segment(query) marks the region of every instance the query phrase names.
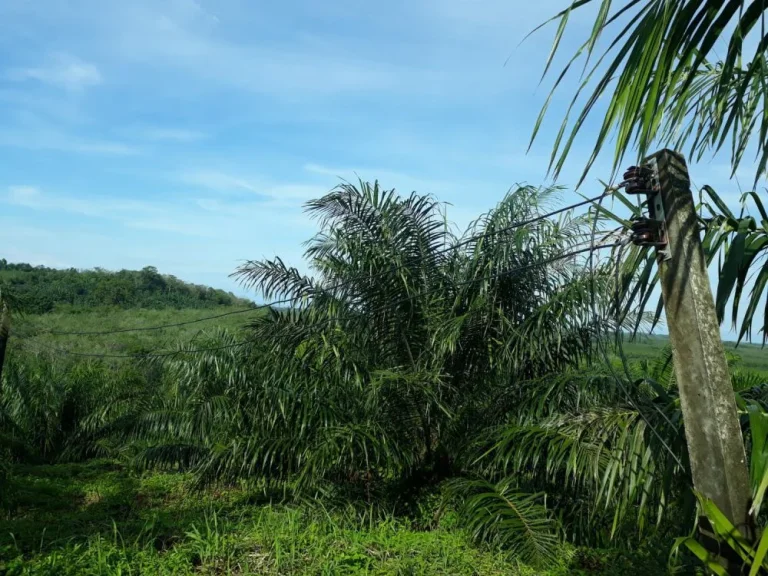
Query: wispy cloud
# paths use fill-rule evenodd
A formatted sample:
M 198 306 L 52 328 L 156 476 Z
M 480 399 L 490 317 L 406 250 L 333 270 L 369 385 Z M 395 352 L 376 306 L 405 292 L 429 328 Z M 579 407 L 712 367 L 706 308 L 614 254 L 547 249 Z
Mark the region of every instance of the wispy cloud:
M 63 152 L 86 154 L 121 156 L 135 155 L 141 152 L 140 148 L 133 145 L 122 142 L 107 140 L 85 138 L 63 132 L 55 128 L 42 126 L 0 128 L 0 146 L 36 150 L 53 150 Z
M 93 197 L 77 197 L 44 193 L 39 187 L 27 185 L 15 185 L 8 187 L 4 196 L 0 196 L 0 201 L 10 204 L 38 210 L 61 211 L 97 217 L 108 217 L 123 213 L 155 213 L 161 210 L 160 206 L 146 202 Z
M 360 178 L 366 181 L 378 180 L 381 186 L 388 189 L 395 188 L 400 194 L 407 194 L 414 191 L 424 194 L 428 193 L 437 194 L 444 199 L 450 196 L 452 192 L 466 191 L 471 186 L 476 187 L 481 183 L 475 182 L 468 183 L 464 182 L 443 180 L 417 176 L 408 173 L 390 169 L 370 167 L 332 167 L 310 163 L 302 168 L 307 172 L 330 177 L 329 182 L 334 181 L 335 185 L 341 180 L 355 182 Z
M 19 68 L 11 69 L 8 73 L 8 78 L 17 81 L 37 81 L 73 91 L 79 91 L 102 83 L 102 77 L 98 68 L 93 64 L 82 60 L 72 55 L 63 53 L 56 53 L 51 55 L 47 63 L 38 67 Z
M 379 92 L 449 94 L 446 84 L 456 84 L 456 78 L 428 66 L 417 66 L 405 59 L 397 62 L 332 45 L 298 28 L 285 42 L 263 41 L 233 41 L 220 32 L 218 18 L 200 7 L 200 3 L 187 0 L 178 0 L 165 4 L 138 1 L 123 5 L 116 11 L 119 21 L 108 22 L 114 31 L 114 45 L 120 58 L 128 61 L 183 71 L 206 81 L 216 81 L 218 86 L 227 86 L 261 94 L 278 94 L 282 99 L 301 100 L 308 96 L 371 93 Z
M 310 183 L 279 183 L 271 182 L 264 178 L 243 176 L 217 170 L 192 170 L 190 171 L 183 171 L 176 175 L 176 179 L 187 185 L 229 194 L 246 193 L 257 197 L 263 200 L 284 201 L 301 201 L 319 197 L 327 193 L 328 188 L 324 186 Z M 207 209 L 213 209 L 219 205 L 207 200 L 200 205 Z
M 176 128 L 158 127 L 148 127 L 138 131 L 137 135 L 142 138 L 153 141 L 191 142 L 199 141 L 204 139 L 208 136 L 204 133 L 199 131 Z
M 40 190 L 36 187 L 23 185 L 25 186 L 10 186 L 8 189 L 8 199 L 13 203 L 25 205 L 29 202 L 35 202 L 41 195 Z
M 208 226 L 200 225 L 199 221 L 191 223 L 177 217 L 170 216 L 147 218 L 126 221 L 125 225 L 132 228 L 187 235 L 196 237 L 215 238 L 218 236 L 217 231 Z
M 258 184 L 248 179 L 223 172 L 215 170 L 192 170 L 190 171 L 183 171 L 177 175 L 178 180 L 185 184 L 217 191 L 220 192 L 240 192 L 244 191 L 261 194 L 262 192 Z
M 355 183 L 359 177 L 366 181 L 378 180 L 381 186 L 386 189 L 394 189 L 401 195 L 406 195 L 414 191 L 420 194 L 432 194 L 438 201 L 447 203 L 444 207 L 449 221 L 453 223 L 459 231 L 465 230 L 468 225 L 483 213 L 492 208 L 495 203 L 502 198 L 507 191 L 507 187 L 488 181 L 467 179 L 451 180 L 421 176 L 401 171 L 382 168 L 370 168 L 332 167 L 309 163 L 302 168 L 308 172 L 329 177 L 327 182 L 337 184 L 340 178 Z

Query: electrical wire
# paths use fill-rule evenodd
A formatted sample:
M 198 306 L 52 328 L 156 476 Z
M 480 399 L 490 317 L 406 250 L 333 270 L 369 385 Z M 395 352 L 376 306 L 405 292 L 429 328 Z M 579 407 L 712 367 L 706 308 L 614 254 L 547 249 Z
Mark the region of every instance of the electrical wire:
M 55 347 L 40 345 L 36 343 L 34 345 L 56 353 L 79 357 L 121 359 L 139 359 L 162 358 L 186 354 L 209 352 L 245 346 L 257 342 L 257 339 L 247 339 L 237 343 L 211 347 L 163 352 L 132 354 L 82 353 Z M 593 251 L 598 249 L 613 248 L 621 245 L 620 242 L 596 246 L 592 245 L 538 261 L 530 264 L 498 272 L 490 275 L 486 275 L 455 283 L 454 287 L 472 284 L 476 282 L 486 281 L 509 275 L 516 274 Z M 429 294 L 429 290 L 425 292 L 419 292 L 381 307 L 374 311 L 381 311 Z M 326 319 L 330 321 L 339 321 L 338 317 Z
M 597 317 L 595 295 L 595 278 L 593 264 L 594 242 L 598 218 L 597 211 L 592 224 L 591 239 L 590 237 L 591 249 L 589 255 L 589 266 L 592 289 L 590 293 L 590 302 L 593 322 L 597 333 L 597 346 L 602 353 L 606 364 L 611 372 L 613 379 L 625 396 L 628 403 L 635 409 L 642 419 L 681 469 L 685 469 L 680 459 L 645 415 L 639 404 L 635 402 L 622 382 L 620 377 L 614 369 L 607 351 L 605 343 L 600 335 L 601 327 Z M 619 244 L 619 253 L 616 264 L 617 268 L 617 279 L 621 257 L 621 253 L 627 244 L 632 240 L 628 237 Z M 673 429 L 675 428 L 668 416 L 657 406 L 653 403 L 654 407 L 670 425 Z M 615 311 L 616 315 L 615 328 L 618 335 L 620 328 L 619 309 L 618 302 Z M 620 349 L 625 372 L 629 377 L 629 372 Z M 602 201 L 602 197 L 598 202 L 598 211 Z M 616 290 L 618 295 L 619 286 L 617 281 Z
M 251 313 L 262 309 L 271 308 L 278 305 L 295 303 L 299 298 L 291 297 L 270 302 L 245 309 L 228 312 L 188 321 L 152 326 L 126 328 L 104 331 L 53 331 L 41 332 L 36 335 L 49 334 L 55 336 L 101 336 L 131 332 L 151 331 L 184 326 L 239 314 Z M 524 220 L 494 231 L 472 236 L 435 252 L 434 256 L 445 254 L 476 241 L 515 230 L 565 212 L 575 209 L 602 199 L 612 192 L 608 190 L 601 194 L 544 214 Z M 355 281 L 347 281 L 325 288 L 325 291 L 329 292 L 344 288 Z M 391 270 L 386 270 L 379 273 L 365 278 L 371 279 L 391 273 Z

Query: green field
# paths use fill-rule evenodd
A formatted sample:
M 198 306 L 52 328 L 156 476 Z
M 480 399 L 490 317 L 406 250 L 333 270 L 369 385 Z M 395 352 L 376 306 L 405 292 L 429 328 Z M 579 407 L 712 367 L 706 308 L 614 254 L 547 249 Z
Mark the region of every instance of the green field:
M 138 354 L 173 351 L 182 343 L 192 343 L 202 334 L 221 329 L 237 332 L 247 326 L 248 322 L 264 313 L 264 309 L 255 309 L 240 307 L 221 307 L 210 309 L 126 309 L 102 306 L 83 310 L 66 309 L 44 314 L 27 314 L 16 321 L 12 344 L 43 352 L 60 350 L 91 354 Z M 760 373 L 768 377 L 768 348 L 755 344 L 725 341 L 725 348 L 735 367 Z M 623 348 L 629 360 L 655 360 L 670 344 L 666 335 L 639 335 L 632 339 L 624 339 Z M 85 332 L 134 329 L 135 327 L 143 330 L 113 334 L 107 336 L 55 335 L 50 332 Z M 157 330 L 145 330 L 150 327 L 187 322 L 193 323 Z M 230 314 L 219 318 L 204 319 L 221 314 Z
M 768 377 L 768 348 L 756 344 L 742 343 L 738 344 L 727 341 L 724 344 L 728 355 L 736 367 L 760 373 Z M 650 360 L 658 357 L 660 352 L 670 345 L 668 337 L 661 335 L 639 335 L 633 340 L 625 341 L 623 345 L 625 352 L 630 359 L 637 360 Z
M 654 436 L 644 431 L 645 416 L 683 453 L 685 440 L 681 425 L 667 429 L 659 414 L 681 421 L 674 383 L 664 359 L 668 342 L 665 337 L 640 337 L 623 346 L 630 363 L 608 367 L 588 354 L 573 356 L 551 368 L 517 372 L 510 362 L 505 378 L 495 378 L 507 343 L 517 341 L 523 363 L 530 339 L 504 327 L 492 343 L 471 324 L 455 348 L 435 346 L 434 340 L 414 331 L 412 342 L 442 364 L 419 366 L 398 329 L 355 339 L 378 320 L 336 328 L 284 311 L 268 318 L 250 302 L 162 276 L 152 270 L 119 273 L 27 270 L 0 275 L 11 295 L 29 306 L 13 315 L 0 399 L 0 575 L 242 574 L 497 575 L 653 575 L 666 573 L 675 538 L 689 531 L 693 508 L 685 506 L 690 483 L 684 469 L 647 459 L 661 453 Z M 736 389 L 754 398 L 768 364 L 760 346 L 728 346 Z M 695 563 L 683 550 L 673 561 L 682 574 L 696 574 Z M 606 472 L 617 463 L 625 470 L 614 484 Z M 141 359 L 191 349 L 197 352 L 147 361 Z M 383 337 L 390 338 L 386 362 L 378 359 Z M 484 368 L 469 379 L 464 369 L 471 361 Z M 644 411 L 616 386 L 621 379 Z M 451 325 L 441 321 L 422 325 L 426 332 Z M 528 455 L 516 452 L 519 440 L 530 442 Z M 615 509 L 604 493 L 627 503 Z M 540 466 L 539 457 L 552 457 L 552 466 Z M 636 384 L 653 378 L 656 388 Z
M 176 350 L 180 343 L 193 343 L 200 334 L 218 329 L 239 331 L 252 319 L 263 313 L 263 309 L 255 309 L 240 307 L 221 307 L 209 309 L 125 309 L 104 306 L 82 310 L 72 310 L 57 311 L 45 314 L 27 314 L 15 320 L 12 345 L 26 347 L 32 351 L 49 352 L 64 354 L 61 350 L 87 354 L 144 354 L 152 352 L 164 352 Z M 143 330 L 104 335 L 56 335 L 51 332 L 93 332 L 131 329 L 136 328 Z M 145 330 L 152 327 L 185 322 L 193 323 L 156 330 Z M 229 315 L 200 322 L 195 321 L 223 314 Z
M 57 575 L 125 575 L 262 574 L 273 575 L 316 574 L 488 576 L 564 576 L 570 574 L 662 574 L 665 558 L 652 559 L 648 552 L 623 553 L 562 547 L 559 563 L 544 572 L 524 566 L 501 552 L 472 544 L 469 535 L 456 528 L 454 513 L 437 514 L 436 499 L 425 500 L 419 512 L 409 517 L 396 517 L 375 508 L 331 508 L 311 500 L 300 507 L 269 502 L 282 496 L 255 487 L 231 486 L 194 492 L 191 478 L 183 474 L 136 474 L 113 462 L 96 460 L 87 463 L 44 466 L 18 466 L 13 472 L 10 493 L 12 513 L 0 523 L 0 574 Z

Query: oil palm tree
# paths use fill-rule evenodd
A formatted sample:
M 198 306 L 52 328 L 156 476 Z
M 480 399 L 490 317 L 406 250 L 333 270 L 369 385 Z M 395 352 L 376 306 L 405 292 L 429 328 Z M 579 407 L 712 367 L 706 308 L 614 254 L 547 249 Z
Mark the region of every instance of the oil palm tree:
M 738 167 L 749 144 L 756 146 L 755 179 L 765 175 L 768 167 L 768 108 L 764 105 L 768 94 L 767 34 L 765 24 L 767 6 L 764 0 L 629 0 L 617 3 L 610 0 L 575 0 L 550 20 L 558 23 L 551 54 L 545 65 L 545 76 L 558 50 L 572 12 L 592 7 L 596 8 L 595 20 L 590 32 L 555 82 L 553 92 L 582 57 L 585 63 L 579 87 L 554 145 L 552 168 L 558 173 L 587 117 L 595 111 L 602 96 L 609 95 L 607 107 L 585 174 L 611 135 L 616 136 L 614 168 L 618 166 L 625 154 L 635 149 L 642 158 L 654 144 L 674 144 L 699 157 L 706 152 L 716 152 L 729 142 L 733 172 Z M 570 113 L 582 95 L 587 95 L 586 103 L 572 124 Z M 534 130 L 534 139 L 550 103 L 548 99 Z
M 270 347 L 271 390 L 291 390 L 291 405 L 303 407 L 281 425 L 302 453 L 294 456 L 293 463 L 312 475 L 407 474 L 424 467 L 446 473 L 454 465 L 453 458 L 501 388 L 514 386 L 516 381 L 578 363 L 590 351 L 590 315 L 584 312 L 586 293 L 572 259 L 539 266 L 582 242 L 587 222 L 569 217 L 557 223 L 547 219 L 504 233 L 512 224 L 539 214 L 541 207 L 555 191 L 520 187 L 508 195 L 495 209 L 475 222 L 464 236 L 456 237 L 446 225 L 434 198 L 414 194 L 404 197 L 363 181 L 357 186 L 346 184 L 321 199 L 309 203 L 307 209 L 319 221 L 322 231 L 307 244 L 306 254 L 315 275 L 305 277 L 279 260 L 246 263 L 236 275 L 267 298 L 291 296 L 297 307 L 274 312 L 253 324 L 255 338 Z
M 324 197 L 308 203 L 307 210 L 319 223 L 320 232 L 307 242 L 305 254 L 312 274 L 303 274 L 279 259 L 246 262 L 235 274 L 247 288 L 258 290 L 265 299 L 290 299 L 292 306 L 271 310 L 251 323 L 247 346 L 231 347 L 234 337 L 214 336 L 211 353 L 181 354 L 168 365 L 171 390 L 152 399 L 150 405 L 124 418 L 104 417 L 106 435 L 113 429 L 134 442 L 140 460 L 149 465 L 184 466 L 196 471 L 201 482 L 255 479 L 289 486 L 303 494 L 353 492 L 369 501 L 396 485 L 397 500 L 432 483 L 466 471 L 479 437 L 515 414 L 517 398 L 513 391 L 531 379 L 580 364 L 594 352 L 596 321 L 590 307 L 592 283 L 607 281 L 608 275 L 592 279 L 582 261 L 570 253 L 584 246 L 591 230 L 587 220 L 567 214 L 557 221 L 542 217 L 558 190 L 519 186 L 460 235 L 447 226 L 441 205 L 430 196 L 401 196 L 374 183 L 343 184 Z M 505 537 L 504 542 L 525 557 L 540 558 L 553 551 L 555 520 L 542 504 L 510 483 L 500 489 L 506 502 L 514 502 L 517 521 L 538 529 Z
M 643 157 L 654 147 L 671 146 L 698 160 L 708 153 L 714 154 L 729 145 L 732 176 L 745 161 L 745 153 L 754 151 L 754 186 L 768 174 L 768 39 L 765 22 L 768 5 L 764 0 L 629 0 L 619 3 L 608 0 L 574 0 L 547 23 L 558 22 L 551 52 L 543 70 L 546 76 L 565 36 L 572 13 L 594 8 L 594 24 L 554 83 L 533 130 L 532 142 L 537 136 L 555 92 L 562 89 L 564 79 L 584 62 L 582 75 L 553 144 L 550 168 L 557 177 L 589 115 L 604 117 L 581 180 L 611 137 L 615 137 L 614 173 L 627 154 L 632 154 L 632 162 Z M 753 321 L 768 287 L 768 218 L 759 195 L 753 191 L 742 196 L 742 214 L 736 216 L 711 188 L 704 187 L 714 209 L 706 222 L 711 261 L 718 261 L 717 311 L 722 323 L 730 299 L 733 310 L 734 327 L 739 329 L 739 340 L 753 333 Z M 747 307 L 741 312 L 738 307 L 749 282 L 753 281 Z M 768 339 L 768 307 L 763 314 L 763 343 Z M 748 202 L 756 209 L 749 215 Z M 640 289 L 648 297 L 652 290 Z M 641 309 L 648 299 L 640 299 Z

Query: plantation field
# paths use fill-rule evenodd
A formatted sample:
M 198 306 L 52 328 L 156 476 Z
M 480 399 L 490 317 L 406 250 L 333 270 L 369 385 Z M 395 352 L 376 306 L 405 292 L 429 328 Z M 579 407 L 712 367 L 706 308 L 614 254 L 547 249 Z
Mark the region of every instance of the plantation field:
M 335 506 L 324 499 L 292 498 L 241 483 L 224 488 L 219 485 L 195 491 L 193 474 L 140 472 L 122 460 L 92 460 L 81 463 L 13 466 L 5 497 L 5 515 L 0 524 L 0 574 L 424 574 L 469 575 L 664 574 L 672 538 L 645 534 L 641 544 L 630 542 L 631 552 L 623 551 L 619 541 L 609 551 L 561 544 L 556 559 L 545 569 L 525 565 L 497 546 L 483 545 L 458 520 L 456 511 L 440 508 L 440 489 L 430 490 L 410 515 L 394 515 L 382 505 L 349 500 Z M 47 355 L 53 350 L 62 349 L 87 354 L 137 354 L 175 350 L 182 343 L 207 345 L 209 336 L 221 328 L 237 334 L 264 311 L 233 307 L 201 309 L 121 309 L 112 307 L 62 308 L 47 314 L 27 314 L 15 320 L 11 355 L 43 350 L 45 358 L 67 358 L 62 354 Z M 657 360 L 669 341 L 663 337 L 641 337 L 624 345 L 630 360 Z M 741 345 L 735 352 L 741 357 L 735 366 L 768 372 L 764 351 L 758 346 Z M 162 329 L 101 335 L 55 335 L 50 332 L 112 331 L 189 322 L 222 314 L 230 314 L 207 321 Z M 106 360 L 117 366 L 132 360 Z
M 692 532 L 697 515 L 679 393 L 664 340 L 648 339 L 628 346 L 629 361 L 601 355 L 613 320 L 597 313 L 613 307 L 613 268 L 594 273 L 574 259 L 593 225 L 586 216 L 551 220 L 540 209 L 552 191 L 522 187 L 511 192 L 461 237 L 447 228 L 436 199 L 416 194 L 403 198 L 368 183 L 343 185 L 308 205 L 324 229 L 306 244 L 305 258 L 319 277 L 306 277 L 280 259 L 249 261 L 236 274 L 261 299 L 305 302 L 301 309 L 255 310 L 252 303 L 206 287 L 190 285 L 146 267 L 139 272 L 57 271 L 5 263 L 0 295 L 13 314 L 10 341 L 0 389 L 0 574 L 421 574 L 468 575 L 665 574 L 670 561 L 678 574 L 697 574 L 696 548 L 680 538 Z M 733 359 L 732 386 L 741 410 L 757 503 L 763 496 L 763 443 L 768 391 L 763 374 L 744 369 L 758 362 L 760 350 L 750 348 L 749 358 Z
M 207 309 L 194 308 L 176 309 L 125 309 L 112 307 L 64 308 L 47 314 L 28 314 L 16 321 L 12 343 L 34 350 L 47 351 L 63 349 L 79 353 L 96 354 L 142 354 L 155 351 L 164 352 L 176 350 L 181 343 L 188 343 L 193 346 L 196 338 L 217 329 L 224 329 L 237 333 L 253 319 L 266 312 L 264 310 L 230 306 L 221 306 Z M 735 342 L 725 341 L 725 347 L 738 368 L 760 373 L 768 377 L 768 349 L 756 344 L 742 343 L 737 346 Z M 623 341 L 624 352 L 630 360 L 655 360 L 663 350 L 669 346 L 669 339 L 663 335 L 638 335 L 635 339 Z M 49 332 L 75 332 L 110 331 L 149 327 L 177 323 L 185 324 L 158 330 L 144 330 L 106 335 L 54 335 Z M 200 322 L 195 321 L 217 315 L 225 316 Z
M 630 556 L 621 553 L 571 549 L 563 546 L 558 564 L 543 572 L 520 564 L 502 553 L 471 543 L 469 536 L 455 527 L 455 515 L 449 511 L 437 517 L 438 501 L 428 498 L 413 517 L 394 517 L 373 507 L 332 509 L 308 500 L 304 505 L 286 506 L 270 502 L 270 495 L 259 489 L 242 486 L 193 492 L 190 475 L 164 473 L 133 474 L 115 462 L 96 460 L 87 463 L 15 467 L 7 495 L 11 512 L 0 523 L 0 574 L 70 575 L 271 574 L 491 575 L 642 574 L 661 574 L 666 560 L 637 552 Z
M 251 320 L 263 313 L 263 309 L 221 306 L 207 309 L 192 308 L 182 309 L 125 309 L 110 307 L 101 307 L 77 309 L 66 309 L 44 314 L 28 314 L 15 321 L 10 344 L 28 348 L 32 351 L 49 351 L 60 349 L 87 354 L 141 354 L 158 351 L 162 352 L 176 350 L 181 343 L 192 343 L 201 332 L 221 328 L 236 332 Z M 103 335 L 55 335 L 50 332 L 105 332 L 139 328 L 143 330 Z M 191 322 L 217 315 L 226 315 L 215 319 L 156 330 L 145 330 L 149 327 Z
M 724 343 L 727 353 L 733 358 L 739 368 L 761 373 L 768 378 L 768 347 L 763 347 L 758 344 L 741 343 L 737 346 L 735 342 L 726 341 Z M 640 335 L 634 341 L 624 341 L 624 350 L 628 357 L 634 360 L 653 359 L 657 358 L 660 351 L 669 346 L 669 341 L 668 337 L 660 335 L 646 336 Z

